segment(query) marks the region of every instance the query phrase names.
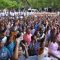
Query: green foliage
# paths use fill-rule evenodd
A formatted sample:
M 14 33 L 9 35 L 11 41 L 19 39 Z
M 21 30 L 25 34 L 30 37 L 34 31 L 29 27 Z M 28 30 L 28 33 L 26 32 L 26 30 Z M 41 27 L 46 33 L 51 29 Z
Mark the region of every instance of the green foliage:
M 17 6 L 17 2 L 16 1 L 4 0 L 0 0 L 0 8 L 4 9 L 5 8 L 16 8 Z
M 0 9 L 9 8 L 7 9 L 16 8 L 23 8 L 30 7 L 35 8 L 48 7 L 60 8 L 60 0 L 0 0 Z
M 32 8 L 36 8 L 45 7 L 56 7 L 54 8 L 59 7 L 60 7 L 60 0 L 28 0 L 31 5 Z

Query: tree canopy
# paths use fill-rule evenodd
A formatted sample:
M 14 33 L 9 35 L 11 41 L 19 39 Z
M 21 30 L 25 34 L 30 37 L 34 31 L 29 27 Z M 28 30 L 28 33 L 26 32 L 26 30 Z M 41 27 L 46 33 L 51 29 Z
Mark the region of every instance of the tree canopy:
M 60 8 L 60 0 L 0 0 L 0 9 L 9 8 L 7 9 L 14 8 L 23 8 L 30 7 L 35 8 L 39 8 L 44 7 L 42 8 L 47 7 L 49 7 Z

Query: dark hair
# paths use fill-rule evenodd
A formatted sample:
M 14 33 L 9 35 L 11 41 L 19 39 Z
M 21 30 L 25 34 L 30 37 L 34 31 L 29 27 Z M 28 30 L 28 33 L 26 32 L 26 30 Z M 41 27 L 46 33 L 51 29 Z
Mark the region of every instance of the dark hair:
M 2 33 L 4 33 L 6 31 L 6 27 L 3 31 L 2 29 Z
M 32 39 L 31 42 L 35 41 L 34 37 L 37 35 L 34 35 L 30 38 Z
M 21 46 L 24 51 L 25 49 L 26 48 L 22 45 L 26 43 L 26 41 L 24 40 L 22 40 L 19 45 Z
M 16 37 L 17 38 L 19 38 L 21 35 L 21 33 L 18 33 Z
M 23 39 L 20 43 L 21 47 L 23 42 L 24 45 L 26 43 L 25 39 L 24 41 Z
M 51 42 L 55 40 L 55 34 L 54 36 L 55 30 L 56 29 L 52 29 L 51 32 Z

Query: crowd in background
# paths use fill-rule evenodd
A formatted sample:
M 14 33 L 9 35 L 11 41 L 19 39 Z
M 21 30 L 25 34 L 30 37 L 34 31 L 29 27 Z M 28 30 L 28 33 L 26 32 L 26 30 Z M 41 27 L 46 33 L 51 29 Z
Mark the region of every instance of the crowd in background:
M 5 19 L 0 21 L 0 60 L 52 60 L 50 59 L 55 60 L 59 60 L 60 58 L 60 16 L 49 16 L 43 15 L 45 16 L 40 17 L 42 16 L 38 17 L 40 16 L 33 16 L 35 17 L 30 16 L 24 17 L 24 15 L 22 19 L 16 19 L 18 20 L 14 19 Z

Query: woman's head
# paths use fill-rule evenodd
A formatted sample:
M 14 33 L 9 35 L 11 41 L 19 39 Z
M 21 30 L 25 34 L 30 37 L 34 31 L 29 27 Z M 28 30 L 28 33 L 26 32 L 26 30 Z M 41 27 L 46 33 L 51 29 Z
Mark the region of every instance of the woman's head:
M 37 36 L 35 35 L 34 34 L 31 38 L 33 43 L 34 42 L 37 40 Z
M 23 39 L 20 43 L 20 47 L 22 47 L 23 51 L 25 49 L 25 45 L 28 43 L 24 40 Z
M 31 33 L 31 29 L 29 28 L 27 28 L 26 31 L 27 34 L 30 34 Z

